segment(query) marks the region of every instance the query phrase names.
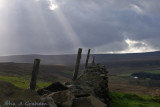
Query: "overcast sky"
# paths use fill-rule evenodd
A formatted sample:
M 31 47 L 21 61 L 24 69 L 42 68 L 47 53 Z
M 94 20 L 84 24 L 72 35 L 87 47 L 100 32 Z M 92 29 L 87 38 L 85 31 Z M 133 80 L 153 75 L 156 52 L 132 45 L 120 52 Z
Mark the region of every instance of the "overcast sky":
M 91 48 L 92 53 L 126 53 L 130 52 L 132 53 L 139 52 L 156 51 L 160 50 L 160 0 L 0 0 L 0 55 L 30 54 L 64 54 L 77 53 L 78 48 L 83 48 L 83 54 L 87 53 L 87 49 Z

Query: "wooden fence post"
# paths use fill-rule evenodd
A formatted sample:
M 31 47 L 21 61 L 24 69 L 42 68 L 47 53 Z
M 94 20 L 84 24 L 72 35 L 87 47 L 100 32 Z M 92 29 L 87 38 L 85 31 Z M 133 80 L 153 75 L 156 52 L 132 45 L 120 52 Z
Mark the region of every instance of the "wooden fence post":
M 77 56 L 75 70 L 73 75 L 73 79 L 71 80 L 76 80 L 78 75 L 78 73 L 80 62 L 82 50 L 82 48 L 79 48 Z
M 32 75 L 30 83 L 30 88 L 31 90 L 35 90 L 36 86 L 37 74 L 38 76 L 39 69 L 40 59 L 35 59 L 34 62 L 33 68 Z
M 86 60 L 85 68 L 89 67 L 88 66 L 88 62 L 90 54 L 90 49 L 88 49 L 88 52 Z
M 93 56 L 92 65 L 95 65 L 95 56 Z

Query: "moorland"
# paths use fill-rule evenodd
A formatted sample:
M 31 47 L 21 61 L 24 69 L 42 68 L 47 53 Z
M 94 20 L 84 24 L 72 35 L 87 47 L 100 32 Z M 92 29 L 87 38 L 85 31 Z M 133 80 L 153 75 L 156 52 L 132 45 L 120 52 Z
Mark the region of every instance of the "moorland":
M 111 105 L 112 107 L 116 107 L 117 103 L 119 106 L 117 107 L 124 107 L 125 104 L 127 107 L 131 107 L 135 105 L 145 107 L 158 107 L 160 104 L 160 80 L 154 80 L 146 78 L 144 79 L 136 79 L 131 77 L 132 73 L 143 72 L 147 72 L 155 74 L 160 74 L 160 52 L 151 52 L 147 53 L 124 54 L 93 54 L 90 56 L 89 65 L 90 65 L 93 56 L 95 56 L 95 63 L 100 63 L 105 65 L 108 71 L 109 83 L 108 83 L 112 100 L 113 103 Z M 16 55 L 12 56 L 0 56 L 0 80 L 4 80 L 9 82 L 20 88 L 28 88 L 30 81 L 34 58 L 38 58 L 41 59 L 41 62 L 38 76 L 37 89 L 47 86 L 52 83 L 58 81 L 62 82 L 71 81 L 74 69 L 74 65 L 76 60 L 76 55 Z M 82 55 L 80 70 L 81 72 L 84 68 L 84 64 L 86 55 Z

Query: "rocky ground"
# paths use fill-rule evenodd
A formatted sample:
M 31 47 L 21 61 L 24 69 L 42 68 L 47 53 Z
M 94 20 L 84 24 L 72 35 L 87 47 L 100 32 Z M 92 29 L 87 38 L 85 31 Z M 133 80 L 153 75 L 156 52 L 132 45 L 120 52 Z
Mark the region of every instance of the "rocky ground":
M 41 95 L 42 99 L 47 102 L 51 105 L 55 105 L 50 107 L 54 107 L 95 107 L 109 107 L 109 103 L 110 101 L 109 97 L 108 82 L 107 73 L 108 73 L 104 65 L 93 65 L 84 70 L 83 73 L 77 80 L 64 83 L 64 85 L 58 82 L 51 85 L 45 88 L 41 89 L 38 90 L 39 95 Z
M 98 64 L 89 67 L 83 71 L 83 73 L 74 81 L 69 81 L 64 83 L 56 82 L 47 87 L 37 90 L 37 92 L 29 89 L 21 89 L 16 87 L 8 82 L 0 81 L 0 107 L 51 107 L 109 107 L 109 103 L 110 101 L 109 96 L 107 71 L 105 67 L 105 66 Z

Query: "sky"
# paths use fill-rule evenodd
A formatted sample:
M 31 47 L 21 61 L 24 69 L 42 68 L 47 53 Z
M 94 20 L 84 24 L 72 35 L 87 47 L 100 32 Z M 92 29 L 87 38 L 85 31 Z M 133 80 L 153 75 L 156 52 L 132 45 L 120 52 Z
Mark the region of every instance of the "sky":
M 133 53 L 142 52 L 159 51 L 160 49 L 159 43 L 160 39 L 160 0 L 0 0 L 0 55 L 9 55 L 32 54 L 43 54 L 47 55 L 62 54 L 74 54 L 78 52 L 78 48 L 83 48 L 83 52 L 85 55 L 90 47 L 92 53 Z

